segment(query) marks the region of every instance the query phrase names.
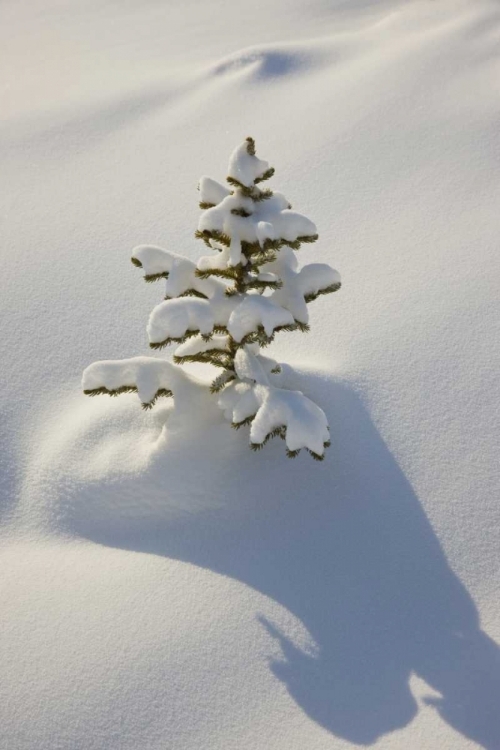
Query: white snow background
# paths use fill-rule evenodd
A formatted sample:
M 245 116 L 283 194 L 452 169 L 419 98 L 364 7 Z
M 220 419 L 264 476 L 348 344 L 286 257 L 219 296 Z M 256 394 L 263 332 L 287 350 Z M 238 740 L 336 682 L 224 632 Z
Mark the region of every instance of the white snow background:
M 366 745 L 391 750 L 500 749 L 499 467 L 500 5 L 492 0 L 352 1 L 57 0 L 5 0 L 0 4 L 1 326 L 0 748 L 7 750 L 257 750 L 337 750 Z M 159 294 L 128 261 L 133 247 L 151 242 L 196 260 L 205 250 L 193 237 L 199 214 L 196 186 L 201 174 L 223 180 L 231 151 L 249 134 L 256 139 L 257 154 L 277 168 L 271 184 L 318 225 L 320 240 L 301 249 L 302 262 L 329 262 L 342 273 L 342 290 L 311 303 L 311 333 L 280 334 L 268 353 L 296 369 L 296 386 L 320 404 L 330 421 L 332 444 L 322 465 L 305 455 L 289 460 L 279 439 L 256 455 L 248 449 L 248 431 L 233 432 L 214 403 L 200 397 L 187 414 L 172 415 L 168 399 L 144 414 L 135 395 L 90 399 L 81 395 L 80 374 L 92 361 L 148 355 L 145 325 Z

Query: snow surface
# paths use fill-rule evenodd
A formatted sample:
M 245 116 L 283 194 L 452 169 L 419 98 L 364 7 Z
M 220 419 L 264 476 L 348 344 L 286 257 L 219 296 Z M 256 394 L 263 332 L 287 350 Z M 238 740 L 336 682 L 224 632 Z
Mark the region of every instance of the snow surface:
M 1 93 L 2 308 L 1 471 L 0 747 L 10 750 L 156 750 L 280 749 L 336 750 L 369 745 L 379 750 L 496 750 L 500 747 L 499 464 L 499 158 L 500 6 L 492 0 L 283 2 L 111 2 L 52 0 L 39 4 L 7 0 L 0 5 Z M 80 372 L 94 360 L 127 358 L 147 350 L 144 322 L 158 298 L 159 285 L 145 285 L 129 261 L 132 248 L 146 241 L 197 261 L 204 247 L 192 238 L 199 218 L 199 174 L 220 176 L 229 151 L 250 134 L 259 154 L 276 168 L 275 184 L 318 226 L 319 241 L 298 251 L 300 263 L 331 263 L 342 271 L 342 291 L 310 303 L 310 334 L 280 334 L 267 353 L 298 371 L 282 370 L 283 385 L 313 398 L 328 416 L 332 445 L 319 465 L 305 454 L 289 461 L 278 438 L 258 454 L 248 450 L 248 434 L 230 429 L 214 400 L 194 384 L 184 412 L 162 398 L 150 413 L 140 410 L 136 394 L 89 399 L 80 393 Z M 195 412 L 196 428 L 185 422 Z

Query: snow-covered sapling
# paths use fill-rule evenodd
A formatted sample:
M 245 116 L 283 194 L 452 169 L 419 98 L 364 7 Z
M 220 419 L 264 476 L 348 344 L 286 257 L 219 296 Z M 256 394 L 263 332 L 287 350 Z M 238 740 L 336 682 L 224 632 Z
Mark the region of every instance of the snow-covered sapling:
M 284 388 L 279 380 L 280 365 L 260 352 L 273 341 L 277 331 L 309 331 L 307 304 L 319 296 L 340 289 L 340 275 L 327 264 L 309 264 L 299 269 L 295 253 L 303 243 L 314 243 L 318 237 L 316 226 L 306 217 L 294 211 L 283 194 L 259 187 L 274 174 L 274 169 L 256 156 L 254 139 L 248 138 L 231 154 L 226 186 L 208 177 L 202 177 L 199 184 L 201 213 L 196 234 L 212 252 L 196 262 L 155 246 L 143 245 L 133 250 L 132 263 L 144 270 L 146 282 L 166 279 L 166 299 L 152 310 L 147 328 L 151 348 L 160 349 L 175 343 L 174 363 L 157 358 L 139 357 L 126 360 L 96 362 L 83 373 L 83 390 L 89 395 L 137 392 L 144 408 L 151 408 L 159 396 L 182 398 L 185 373 L 178 365 L 191 362 L 207 363 L 222 370 L 209 386 L 225 416 L 235 428 L 250 425 L 250 446 L 258 450 L 272 437 L 279 436 L 286 441 L 287 456 L 295 457 L 303 447 L 316 459 L 321 460 L 329 443 L 328 425 L 324 412 L 300 392 Z

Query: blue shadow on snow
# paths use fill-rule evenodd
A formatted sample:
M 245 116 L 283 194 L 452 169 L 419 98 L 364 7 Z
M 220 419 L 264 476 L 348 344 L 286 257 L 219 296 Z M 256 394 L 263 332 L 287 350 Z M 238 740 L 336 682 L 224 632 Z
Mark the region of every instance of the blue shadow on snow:
M 318 646 L 314 656 L 300 650 L 270 622 L 261 617 L 262 626 L 281 644 L 283 659 L 271 663 L 270 668 L 309 717 L 330 732 L 357 745 L 369 745 L 385 734 L 408 725 L 419 710 L 409 687 L 410 676 L 415 673 L 443 697 L 427 700 L 453 728 L 488 750 L 500 749 L 500 649 L 480 627 L 477 610 L 465 587 L 451 569 L 415 493 L 382 440 L 360 400 L 347 385 L 307 373 L 301 382 L 319 403 L 327 406 L 333 442 L 326 460 L 318 465 L 306 455 L 292 461 L 285 458 L 281 440 L 257 455 L 241 451 L 241 432 L 237 438 L 228 427 L 222 448 L 227 456 L 214 466 L 214 450 L 205 458 L 202 449 L 192 451 L 199 470 L 192 479 L 185 473 L 164 486 L 166 494 L 176 482 L 185 482 L 184 492 L 190 492 L 190 486 L 226 498 L 224 506 L 132 530 L 119 533 L 113 525 L 83 529 L 83 534 L 97 542 L 187 561 L 245 583 L 279 603 L 301 620 Z M 175 476 L 175 462 L 166 457 L 165 478 Z M 200 476 L 206 477 L 200 489 Z

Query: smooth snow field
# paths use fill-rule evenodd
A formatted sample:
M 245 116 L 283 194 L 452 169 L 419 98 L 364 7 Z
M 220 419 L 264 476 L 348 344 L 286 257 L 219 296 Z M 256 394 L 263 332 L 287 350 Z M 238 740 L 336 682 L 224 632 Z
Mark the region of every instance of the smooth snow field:
M 388 750 L 500 750 L 500 509 L 499 505 L 500 179 L 500 4 L 495 0 L 230 0 L 44 0 L 5 0 L 0 5 L 1 382 L 0 387 L 0 750 L 342 750 L 363 745 Z M 279 438 L 257 453 L 248 450 L 248 428 L 233 431 L 211 397 L 196 388 L 186 408 L 173 413 L 171 399 L 161 399 L 151 412 L 142 411 L 136 394 L 88 398 L 81 393 L 81 372 L 94 361 L 146 356 L 171 358 L 171 350 L 150 353 L 146 331 L 147 318 L 164 293 L 161 284 L 145 284 L 129 259 L 135 246 L 150 243 L 197 261 L 207 250 L 194 236 L 199 216 L 197 185 L 202 174 L 224 181 L 230 154 L 248 135 L 255 138 L 258 155 L 277 169 L 269 184 L 316 224 L 320 238 L 298 252 L 299 263 L 329 263 L 342 274 L 342 289 L 310 303 L 310 333 L 280 333 L 266 354 L 284 363 L 288 382 L 322 407 L 330 423 L 331 445 L 321 463 L 304 454 L 290 461 Z

